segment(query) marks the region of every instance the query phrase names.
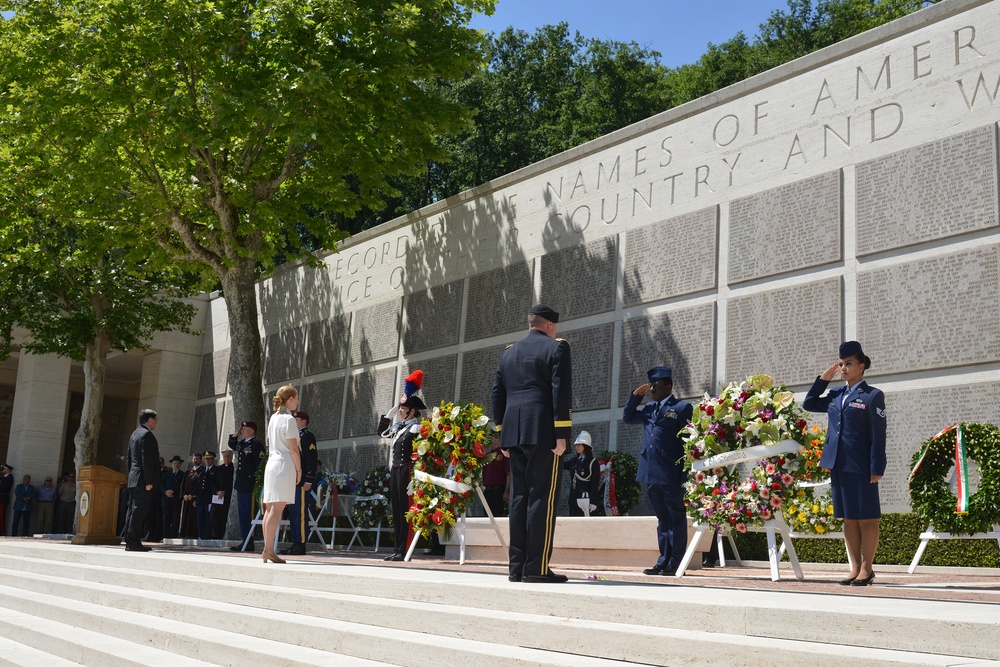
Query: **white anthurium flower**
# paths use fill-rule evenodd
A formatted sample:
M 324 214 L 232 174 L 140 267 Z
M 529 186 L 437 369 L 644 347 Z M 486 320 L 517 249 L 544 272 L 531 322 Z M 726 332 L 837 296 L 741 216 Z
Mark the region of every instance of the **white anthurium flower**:
M 731 410 L 726 413 L 725 417 L 723 417 L 722 422 L 728 425 L 734 425 L 737 421 L 740 414 L 735 411 Z
M 439 497 L 434 497 L 431 501 L 428 506 L 430 508 L 435 508 L 439 501 Z
M 444 443 L 448 443 L 454 440 L 454 432 L 452 431 L 447 431 L 444 435 L 443 441 Z
M 457 405 L 456 404 L 451 411 L 450 415 L 451 419 L 456 419 L 460 413 L 461 411 L 461 407 Z
M 418 446 L 417 450 L 419 455 L 422 456 L 426 454 L 428 450 L 428 446 L 424 440 Z
M 764 423 L 759 419 L 755 419 L 754 421 L 747 423 L 745 427 L 745 431 L 755 436 L 757 436 L 760 430 Z
M 477 427 L 482 427 L 488 424 L 490 419 L 487 415 L 483 415 L 475 420 L 474 425 Z

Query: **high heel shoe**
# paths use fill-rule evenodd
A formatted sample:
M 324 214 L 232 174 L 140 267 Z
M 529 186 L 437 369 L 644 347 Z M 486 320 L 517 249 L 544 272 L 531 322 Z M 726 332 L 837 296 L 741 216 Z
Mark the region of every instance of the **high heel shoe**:
M 857 579 L 850 585 L 855 586 L 868 586 L 872 584 L 876 575 L 873 571 L 869 576 L 863 579 Z
M 262 555 L 262 559 L 265 563 L 269 561 L 275 563 L 281 564 L 285 564 L 287 562 L 273 553 L 264 552 Z
M 842 586 L 849 586 L 853 585 L 857 578 L 858 577 L 851 577 L 840 581 L 839 584 Z

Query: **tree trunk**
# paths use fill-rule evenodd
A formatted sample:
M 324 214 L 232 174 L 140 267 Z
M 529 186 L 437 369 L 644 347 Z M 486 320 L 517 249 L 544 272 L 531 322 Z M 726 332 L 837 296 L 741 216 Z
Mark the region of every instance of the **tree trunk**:
M 255 421 L 259 426 L 260 441 L 265 442 L 265 410 L 263 393 L 261 340 L 256 297 L 256 283 L 253 260 L 241 259 L 238 265 L 233 267 L 222 277 L 223 295 L 227 307 L 231 343 L 229 377 L 229 388 L 233 401 L 235 423 L 248 419 Z M 232 502 L 227 523 L 227 536 L 239 536 L 238 523 L 235 519 L 236 503 Z M 234 430 L 234 424 L 223 424 L 222 431 L 228 434 Z
M 74 437 L 76 467 L 95 465 L 97 461 L 97 446 L 102 422 L 101 418 L 104 400 L 107 357 L 110 349 L 110 342 L 106 333 L 101 331 L 86 345 L 84 365 L 84 376 L 85 380 L 84 399 L 79 427 Z

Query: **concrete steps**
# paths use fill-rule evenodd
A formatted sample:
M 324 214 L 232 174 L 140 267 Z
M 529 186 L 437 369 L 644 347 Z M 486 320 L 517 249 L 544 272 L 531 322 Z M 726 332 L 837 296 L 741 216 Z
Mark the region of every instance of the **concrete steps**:
M 678 586 L 577 581 L 565 585 L 513 584 L 499 575 L 305 560 L 280 566 L 228 555 L 168 552 L 128 553 L 119 548 L 0 542 L 0 605 L 17 618 L 0 617 L 0 636 L 79 664 L 137 664 L 156 664 L 160 656 L 122 653 L 131 646 L 199 664 L 469 665 L 608 665 L 626 662 L 659 665 L 952 665 L 999 664 L 1000 610 L 988 605 Z M 20 634 L 35 635 L 32 618 L 56 628 L 47 636 L 29 641 Z

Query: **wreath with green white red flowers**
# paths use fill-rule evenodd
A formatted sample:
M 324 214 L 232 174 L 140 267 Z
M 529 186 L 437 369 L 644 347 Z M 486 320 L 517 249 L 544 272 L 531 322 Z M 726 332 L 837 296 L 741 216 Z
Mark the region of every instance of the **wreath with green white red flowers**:
M 414 477 L 411 482 L 413 498 L 406 517 L 416 531 L 428 538 L 433 531 L 446 536 L 459 517 L 475 500 L 473 489 L 481 484 L 483 467 L 492 460 L 495 454 L 489 451 L 490 440 L 493 434 L 483 408 L 471 402 L 463 406 L 443 401 L 439 407 L 431 409 L 427 418 L 422 420 L 419 435 L 414 441 L 412 454 Z M 439 483 L 418 479 L 418 472 L 438 479 Z M 454 491 L 439 484 L 445 483 L 462 490 Z
M 912 470 L 909 483 L 912 510 L 937 531 L 966 535 L 989 532 L 994 525 L 1000 524 L 1000 428 L 992 424 L 962 423 L 950 426 L 923 443 L 912 459 Z M 963 463 L 970 459 L 979 465 L 980 479 L 977 490 L 973 494 L 961 486 L 969 480 L 962 473 Z M 955 466 L 957 486 L 955 492 L 949 487 L 948 473 Z

